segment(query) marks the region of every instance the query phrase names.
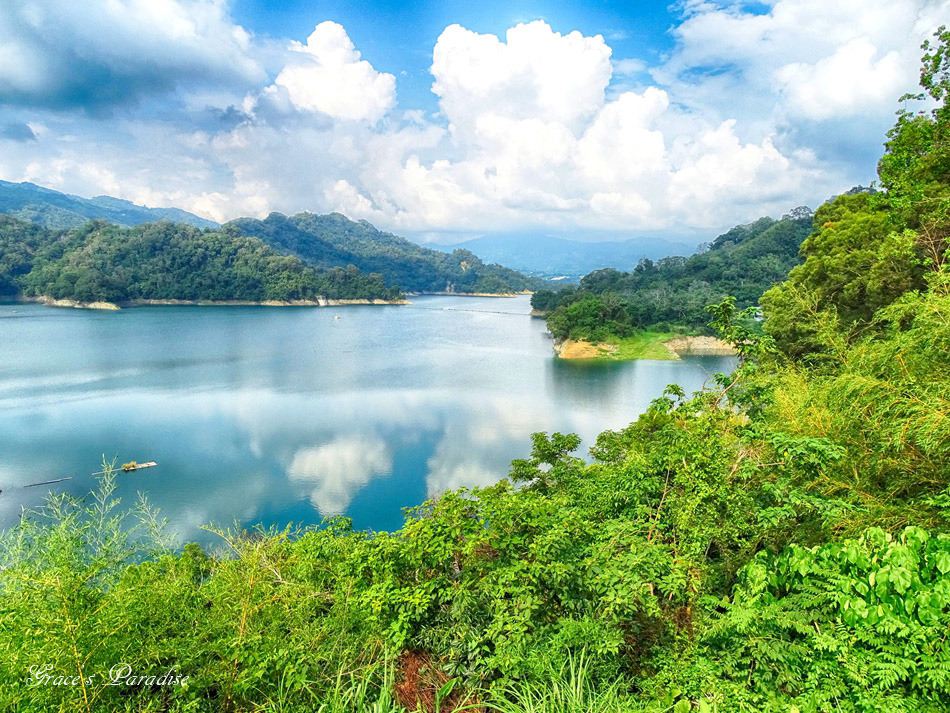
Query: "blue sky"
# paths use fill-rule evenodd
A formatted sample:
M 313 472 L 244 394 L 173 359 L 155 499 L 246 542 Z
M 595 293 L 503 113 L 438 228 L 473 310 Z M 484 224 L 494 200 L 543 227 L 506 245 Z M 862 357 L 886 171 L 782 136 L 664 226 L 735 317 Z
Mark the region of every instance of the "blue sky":
M 107 194 L 154 206 L 174 205 L 220 221 L 271 212 L 335 211 L 420 240 L 451 242 L 490 233 L 540 233 L 587 239 L 617 239 L 651 234 L 701 242 L 738 223 L 820 202 L 859 183 L 870 183 L 900 95 L 915 89 L 921 41 L 950 15 L 950 0 L 772 0 L 768 3 L 692 0 L 677 2 L 266 2 L 262 0 L 26 0 L 0 5 L 0 179 L 35 183 L 84 196 Z
M 366 59 L 378 69 L 396 75 L 400 81 L 399 104 L 408 108 L 437 109 L 437 97 L 430 91 L 432 48 L 446 26 L 456 23 L 476 32 L 503 36 L 507 29 L 521 23 L 543 18 L 554 30 L 565 34 L 577 29 L 586 35 L 602 34 L 608 39 L 616 57 L 656 61 L 661 53 L 673 48 L 673 39 L 667 32 L 679 16 L 668 2 L 543 2 L 470 1 L 357 3 L 336 1 L 273 2 L 266 0 L 240 0 L 232 5 L 234 17 L 239 23 L 276 38 L 285 37 L 303 38 L 312 31 L 315 17 L 335 21 L 345 27 L 350 37 Z M 764 6 L 753 5 L 759 12 Z

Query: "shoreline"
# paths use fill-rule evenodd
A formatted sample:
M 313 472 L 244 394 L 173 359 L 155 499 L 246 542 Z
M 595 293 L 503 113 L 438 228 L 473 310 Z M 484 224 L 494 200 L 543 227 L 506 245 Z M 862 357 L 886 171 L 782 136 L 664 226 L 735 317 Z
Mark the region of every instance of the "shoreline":
M 693 335 L 672 335 L 668 333 L 657 333 L 643 332 L 632 337 L 609 342 L 595 343 L 584 340 L 563 339 L 554 341 L 555 358 L 567 360 L 591 361 L 668 360 L 679 360 L 684 356 L 735 356 L 736 353 L 732 346 L 716 337 Z
M 50 307 L 114 311 L 126 308 L 146 306 L 255 306 L 278 307 L 322 307 L 360 305 L 402 305 L 411 304 L 410 300 L 356 299 L 337 299 L 319 298 L 312 300 L 274 300 L 256 301 L 234 300 L 191 300 L 169 299 L 138 299 L 116 302 L 99 301 L 85 302 L 68 299 L 57 299 L 47 296 L 12 296 L 11 301 L 18 303 L 35 303 Z
M 404 293 L 408 296 L 449 296 L 472 297 L 510 298 L 514 298 L 521 295 L 534 294 L 530 291 L 526 290 L 520 292 L 498 293 L 462 292 L 437 291 L 431 292 L 412 292 Z
M 116 311 L 121 309 L 145 306 L 255 306 L 278 307 L 327 307 L 361 305 L 407 305 L 413 303 L 407 299 L 393 300 L 361 298 L 328 298 L 254 301 L 248 300 L 232 300 L 136 299 L 113 302 L 105 301 L 96 301 L 86 302 L 66 298 L 58 299 L 45 295 L 35 296 L 13 295 L 3 295 L 2 299 L 13 303 L 38 304 L 49 307 Z M 417 296 L 445 296 L 511 298 L 532 293 L 528 291 L 513 293 L 496 293 L 440 292 L 415 292 L 405 293 L 406 297 Z

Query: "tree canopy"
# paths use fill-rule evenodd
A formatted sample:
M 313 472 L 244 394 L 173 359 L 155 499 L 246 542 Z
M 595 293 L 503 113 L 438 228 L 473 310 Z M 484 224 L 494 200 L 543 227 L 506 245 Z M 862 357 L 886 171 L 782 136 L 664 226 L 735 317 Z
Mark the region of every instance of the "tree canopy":
M 470 251 L 461 248 L 448 253 L 423 247 L 404 238 L 378 230 L 366 221 L 352 221 L 337 213 L 326 215 L 303 213 L 292 216 L 273 213 L 264 220 L 243 218 L 227 224 L 224 229 L 237 235 L 255 236 L 283 253 L 295 255 L 309 265 L 320 267 L 343 264 L 353 264 L 363 271 L 381 274 L 387 285 L 396 285 L 403 290 L 413 292 L 463 292 L 512 293 L 536 288 L 544 284 L 541 280 L 527 277 L 513 270 L 497 265 L 486 264 Z
M 140 299 L 220 300 L 258 301 L 327 298 L 366 298 L 393 299 L 399 297 L 398 289 L 386 286 L 381 276 L 361 273 L 354 265 L 319 270 L 305 265 L 296 257 L 281 255 L 257 239 L 238 236 L 223 231 L 199 229 L 165 221 L 125 229 L 105 222 L 89 222 L 83 228 L 67 231 L 50 231 L 10 218 L 0 217 L 0 292 L 76 300 L 81 302 L 104 301 L 118 302 Z

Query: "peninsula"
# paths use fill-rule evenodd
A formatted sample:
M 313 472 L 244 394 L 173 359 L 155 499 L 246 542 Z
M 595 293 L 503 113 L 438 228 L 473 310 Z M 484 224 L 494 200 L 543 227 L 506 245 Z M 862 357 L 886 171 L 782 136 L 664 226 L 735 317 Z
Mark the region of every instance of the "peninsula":
M 554 349 L 559 358 L 611 360 L 648 359 L 677 359 L 686 354 L 728 355 L 735 353 L 729 345 L 711 336 L 707 307 L 732 294 L 739 309 L 757 305 L 764 292 L 784 279 L 788 271 L 800 263 L 799 249 L 812 227 L 812 211 L 800 206 L 777 220 L 765 216 L 750 224 L 736 226 L 688 257 L 670 257 L 655 261 L 643 258 L 630 273 L 608 268 L 585 275 L 579 286 L 567 285 L 558 290 L 539 290 L 531 297 L 532 315 L 544 317 L 555 342 Z M 863 195 L 864 189 L 854 189 L 854 195 Z

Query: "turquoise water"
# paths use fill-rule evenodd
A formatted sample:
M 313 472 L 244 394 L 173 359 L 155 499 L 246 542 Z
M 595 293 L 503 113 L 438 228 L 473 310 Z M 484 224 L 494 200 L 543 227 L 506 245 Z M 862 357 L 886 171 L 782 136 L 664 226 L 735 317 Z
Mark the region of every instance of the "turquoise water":
M 22 508 L 40 505 L 46 491 L 86 494 L 102 459 L 157 461 L 158 467 L 120 475 L 119 495 L 129 504 L 143 491 L 181 540 L 208 540 L 200 526 L 317 524 L 324 515 L 347 514 L 358 528 L 393 529 L 401 524 L 403 509 L 449 488 L 490 484 L 506 476 L 509 461 L 529 454 L 532 431 L 577 432 L 584 440 L 584 453 L 601 430 L 626 426 L 672 381 L 696 391 L 712 373 L 731 369 L 732 358 L 700 357 L 671 361 L 584 364 L 556 361 L 542 320 L 530 318 L 528 297 L 512 298 L 415 297 L 411 306 L 318 308 L 221 307 L 149 307 L 110 312 L 48 308 L 35 305 L 0 305 L 0 528 L 16 523 Z M 70 476 L 72 481 L 25 489 L 23 484 Z

